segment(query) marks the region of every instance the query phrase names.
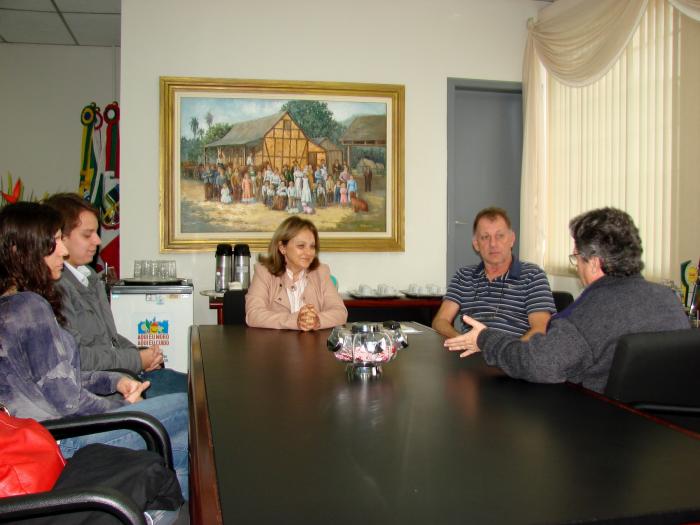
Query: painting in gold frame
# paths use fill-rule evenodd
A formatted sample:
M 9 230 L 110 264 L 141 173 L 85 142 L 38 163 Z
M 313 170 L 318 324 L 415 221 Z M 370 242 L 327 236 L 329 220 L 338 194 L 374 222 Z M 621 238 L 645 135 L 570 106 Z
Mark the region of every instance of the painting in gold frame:
M 223 79 L 180 77 L 160 77 L 161 251 L 210 251 L 219 243 L 246 243 L 255 251 L 265 250 L 277 225 L 290 215 L 299 214 L 317 225 L 323 251 L 404 251 L 404 89 L 403 85 L 321 82 Z

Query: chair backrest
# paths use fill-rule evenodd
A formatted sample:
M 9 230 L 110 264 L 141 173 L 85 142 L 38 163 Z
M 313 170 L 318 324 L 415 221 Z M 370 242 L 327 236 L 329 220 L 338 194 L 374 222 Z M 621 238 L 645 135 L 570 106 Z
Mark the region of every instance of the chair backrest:
M 700 330 L 694 329 L 630 334 L 621 337 L 618 341 L 605 391 L 605 395 L 629 404 L 645 403 L 691 407 L 700 407 Z
M 553 291 L 552 293 L 555 305 L 557 312 L 560 312 L 570 305 L 574 299 L 572 294 L 568 292 L 564 291 Z
M 245 298 L 246 290 L 229 290 L 225 292 L 223 300 L 223 325 L 245 325 Z

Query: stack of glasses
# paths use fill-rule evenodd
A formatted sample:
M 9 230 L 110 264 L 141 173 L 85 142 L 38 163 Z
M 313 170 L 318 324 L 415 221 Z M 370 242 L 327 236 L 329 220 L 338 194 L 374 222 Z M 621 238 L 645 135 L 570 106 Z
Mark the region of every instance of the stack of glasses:
M 172 260 L 134 260 L 134 278 L 139 278 L 172 279 L 177 278 L 176 261 Z

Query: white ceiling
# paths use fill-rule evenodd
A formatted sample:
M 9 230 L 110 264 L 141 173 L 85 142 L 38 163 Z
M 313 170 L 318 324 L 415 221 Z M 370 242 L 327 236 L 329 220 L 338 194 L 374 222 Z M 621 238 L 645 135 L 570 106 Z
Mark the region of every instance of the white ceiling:
M 120 20 L 121 0 L 0 0 L 0 43 L 12 43 L 81 46 L 120 46 Z

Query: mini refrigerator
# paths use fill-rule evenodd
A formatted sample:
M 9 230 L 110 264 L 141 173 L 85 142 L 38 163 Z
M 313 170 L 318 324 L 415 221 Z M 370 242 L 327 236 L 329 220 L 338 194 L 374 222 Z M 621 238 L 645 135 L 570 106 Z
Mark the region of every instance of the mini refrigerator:
M 138 346 L 148 347 L 154 345 L 159 345 L 163 351 L 165 366 L 180 372 L 188 373 L 190 352 L 189 339 L 189 331 L 193 321 L 193 287 L 190 281 L 184 280 L 169 281 L 168 284 L 147 284 L 135 279 L 122 281 L 110 288 L 111 307 L 118 332 Z

